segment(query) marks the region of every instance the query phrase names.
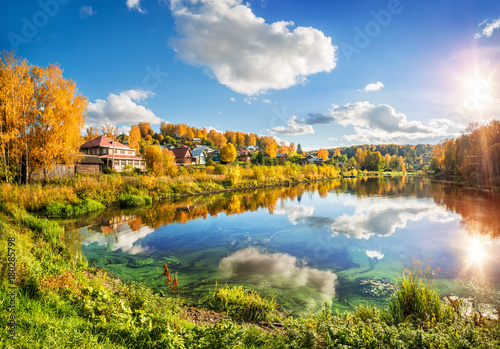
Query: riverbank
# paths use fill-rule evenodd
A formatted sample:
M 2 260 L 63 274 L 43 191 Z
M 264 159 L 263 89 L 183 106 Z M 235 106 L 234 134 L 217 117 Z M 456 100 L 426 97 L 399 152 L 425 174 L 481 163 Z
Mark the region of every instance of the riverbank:
M 0 205 L 0 261 L 2 276 L 0 303 L 9 305 L 14 298 L 14 306 L 0 315 L 2 323 L 6 324 L 15 316 L 14 341 L 9 340 L 11 327 L 0 327 L 0 347 L 123 348 L 137 347 L 144 348 L 326 348 L 330 347 L 415 348 L 437 347 L 458 348 L 498 348 L 500 337 L 500 326 L 497 320 L 489 320 L 478 315 L 474 318 L 459 314 L 437 300 L 431 284 L 422 289 L 417 280 L 402 279 L 400 286 L 405 293 L 395 293 L 394 302 L 382 310 L 367 306 L 358 307 L 354 312 L 338 313 L 324 307 L 322 312 L 301 317 L 280 317 L 267 302 L 244 290 L 225 290 L 226 298 L 207 294 L 211 309 L 194 309 L 183 298 L 182 292 L 173 292 L 174 281 L 165 275 L 165 288 L 157 293 L 139 284 L 124 284 L 100 269 L 91 267 L 69 240 L 58 222 L 37 217 L 15 202 L 2 201 Z M 156 186 L 164 186 L 163 179 L 154 178 L 146 179 L 158 181 L 141 193 L 138 185 L 144 178 L 127 178 L 115 176 L 98 179 L 110 185 L 107 191 L 120 199 L 123 188 L 137 189 L 132 195 L 155 193 Z M 37 195 L 47 193 L 59 198 L 71 197 L 82 190 L 83 183 L 75 182 L 73 192 L 68 186 L 57 188 L 47 183 L 47 191 L 33 192 L 31 204 L 35 207 L 44 203 Z M 95 193 L 93 200 L 98 200 L 102 187 L 87 179 L 86 184 L 96 184 L 86 193 Z M 22 191 L 9 193 L 13 198 L 26 199 Z M 408 310 L 398 299 L 420 306 Z M 15 264 L 15 273 L 11 274 L 8 269 L 9 263 Z M 434 299 L 432 304 L 423 303 L 423 298 Z M 162 274 L 162 265 L 158 265 L 158 277 Z M 264 316 L 254 317 L 257 309 Z

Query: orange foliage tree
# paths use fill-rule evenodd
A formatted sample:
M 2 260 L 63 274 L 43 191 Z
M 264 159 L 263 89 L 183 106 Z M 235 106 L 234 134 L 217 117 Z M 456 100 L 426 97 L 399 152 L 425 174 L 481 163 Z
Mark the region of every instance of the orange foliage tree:
M 41 172 L 45 175 L 57 163 L 73 163 L 76 159 L 81 143 L 81 130 L 83 126 L 84 115 L 87 105 L 87 99 L 79 94 L 74 81 L 63 79 L 61 67 L 54 65 L 50 65 L 46 68 L 34 66 L 10 53 L 4 53 L 0 57 L 0 152 L 2 160 L 0 175 L 8 180 L 12 180 L 16 174 L 21 174 L 25 181 L 29 181 L 34 172 Z
M 138 149 L 139 147 L 139 142 L 141 138 L 140 128 L 136 125 L 133 125 L 129 133 L 128 142 L 129 147 L 133 149 Z
M 328 154 L 329 156 L 328 150 L 324 149 L 319 149 L 318 152 L 318 157 L 326 161 L 327 159 L 328 161 Z
M 83 142 L 87 142 L 100 136 L 100 134 L 99 129 L 92 126 L 91 126 L 86 129 L 86 134 L 83 138 Z

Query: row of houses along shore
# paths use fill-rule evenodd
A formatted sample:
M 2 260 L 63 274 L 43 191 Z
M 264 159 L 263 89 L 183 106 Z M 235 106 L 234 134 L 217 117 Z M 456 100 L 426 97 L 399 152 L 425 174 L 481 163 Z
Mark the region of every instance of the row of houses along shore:
M 105 168 L 113 169 L 119 172 L 121 172 L 128 168 L 138 169 L 142 171 L 146 171 L 146 161 L 139 155 L 137 150 L 130 147 L 102 134 L 80 146 L 80 150 L 82 154 L 78 158 L 75 163 L 70 165 L 62 164 L 56 164 L 45 176 L 49 178 L 65 176 L 69 176 L 75 174 L 95 174 L 103 172 Z M 185 145 L 178 147 L 170 146 L 166 146 L 175 156 L 176 165 L 181 166 L 187 166 L 199 164 L 205 164 L 208 160 L 220 161 L 220 151 L 195 142 L 196 145 L 192 148 Z M 237 160 L 245 162 L 250 160 L 249 151 L 255 151 L 260 149 L 256 146 L 250 146 L 239 150 L 237 156 Z M 314 162 L 316 160 L 320 160 L 311 155 L 300 160 L 301 164 Z M 40 173 L 34 174 L 33 178 L 38 179 L 44 176 Z M 277 158 L 286 157 L 286 154 L 278 154 Z

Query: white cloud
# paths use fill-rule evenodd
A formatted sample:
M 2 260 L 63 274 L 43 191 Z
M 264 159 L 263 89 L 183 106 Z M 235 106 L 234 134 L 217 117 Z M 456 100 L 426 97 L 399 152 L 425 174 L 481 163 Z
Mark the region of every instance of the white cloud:
M 235 102 L 236 102 L 236 99 L 232 97 L 231 96 L 230 101 Z
M 146 11 L 145 10 L 141 8 L 140 4 L 141 0 L 127 0 L 126 3 L 127 6 L 129 10 L 135 9 L 136 10 L 140 13 L 146 13 Z
M 365 250 L 364 252 L 368 257 L 380 260 L 381 259 L 384 257 L 384 253 L 383 255 L 380 251 L 372 250 Z
M 298 120 L 296 116 L 293 116 L 288 122 L 287 126 L 277 126 L 271 129 L 267 130 L 269 132 L 273 134 L 288 135 L 294 135 L 313 134 L 314 130 L 312 126 L 305 124 L 301 124 L 297 122 Z
M 500 18 L 499 18 L 495 20 L 486 20 L 479 24 L 478 28 L 478 32 L 474 35 L 474 38 L 479 38 L 482 36 L 490 37 L 493 33 L 495 30 L 500 28 Z
M 114 125 L 119 124 L 135 124 L 141 121 L 153 124 L 161 124 L 161 119 L 154 114 L 151 110 L 139 104 L 137 104 L 154 95 L 151 91 L 141 90 L 130 90 L 115 94 L 109 94 L 106 100 L 98 99 L 93 103 L 89 103 L 87 110 L 86 126 L 97 126 L 109 123 Z
M 367 85 L 362 89 L 358 90 L 359 91 L 363 91 L 368 92 L 373 91 L 377 91 L 384 87 L 383 82 L 382 84 L 379 80 L 377 83 L 371 83 Z
M 218 129 L 214 127 L 210 126 L 209 126 L 206 128 L 208 133 L 209 132 L 212 130 L 213 130 L 219 133 L 223 133 L 225 132 L 221 131 Z
M 80 18 L 83 18 L 81 19 L 87 18 L 97 13 L 97 12 L 92 9 L 92 6 L 82 6 L 79 8 Z
M 268 99 L 262 99 L 262 103 L 269 104 L 271 104 L 271 101 Z
M 218 81 L 239 93 L 250 95 L 258 94 L 270 89 L 284 89 L 306 81 L 306 77 L 312 74 L 331 71 L 336 65 L 335 55 L 337 47 L 332 45 L 330 37 L 325 36 L 323 32 L 311 27 L 297 27 L 292 30 L 293 22 L 281 21 L 269 24 L 262 18 L 255 16 L 248 4 L 238 0 L 201 0 L 197 1 L 171 0 L 171 11 L 175 19 L 178 38 L 171 39 L 171 44 L 180 58 L 189 64 L 208 67 Z
M 355 132 L 353 135 L 345 135 L 343 138 L 348 141 L 358 143 L 406 143 L 418 140 L 436 141 L 446 137 L 455 137 L 465 130 L 465 126 L 445 119 L 436 119 L 432 120 L 426 125 L 418 121 L 409 121 L 405 114 L 396 112 L 392 106 L 380 104 L 376 106 L 366 101 L 362 102 L 349 103 L 343 106 L 333 105 L 328 114 L 318 113 L 311 113 L 306 116 L 298 118 L 294 116 L 289 121 L 289 126 L 296 126 L 300 130 L 298 126 L 333 123 L 337 123 L 343 126 L 353 125 Z M 277 131 L 286 132 L 287 128 L 283 127 L 272 131 Z M 294 127 L 289 127 L 291 133 Z
M 257 99 L 256 97 L 246 97 L 248 98 L 244 98 L 244 100 L 247 104 L 251 105 L 253 101 L 254 102 L 258 100 Z
M 335 287 L 337 283 L 337 277 L 332 271 L 320 270 L 304 266 L 305 262 L 285 253 L 271 253 L 261 252 L 251 246 L 222 259 L 219 265 L 220 271 L 228 276 L 236 274 L 239 278 L 244 277 L 252 278 L 252 280 L 258 280 L 262 283 L 294 292 L 305 288 L 310 289 L 306 292 L 302 291 L 301 293 L 306 294 L 308 299 L 308 307 L 314 307 L 325 302 L 331 303 L 332 298 L 335 296 Z

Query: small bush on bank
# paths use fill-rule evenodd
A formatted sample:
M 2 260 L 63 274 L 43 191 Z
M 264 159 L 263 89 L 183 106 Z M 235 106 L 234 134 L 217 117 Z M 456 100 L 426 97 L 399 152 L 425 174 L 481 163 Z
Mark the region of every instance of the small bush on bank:
M 120 207 L 138 207 L 152 204 L 152 199 L 150 196 L 140 195 L 124 195 L 120 196 L 119 201 Z
M 277 318 L 276 312 L 278 305 L 274 300 L 274 298 L 270 299 L 261 297 L 255 290 L 248 291 L 243 288 L 243 286 L 237 286 L 231 287 L 227 286 L 221 287 L 217 285 L 212 294 L 211 303 L 212 307 L 225 312 L 229 315 L 252 321 L 267 321 Z

